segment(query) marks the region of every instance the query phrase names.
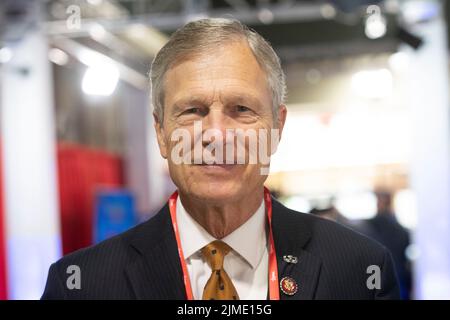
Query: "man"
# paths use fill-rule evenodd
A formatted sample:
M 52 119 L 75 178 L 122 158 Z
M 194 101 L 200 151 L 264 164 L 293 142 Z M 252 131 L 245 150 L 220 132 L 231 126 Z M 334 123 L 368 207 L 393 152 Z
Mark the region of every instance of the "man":
M 236 21 L 224 19 L 205 19 L 189 23 L 175 33 L 154 59 L 150 73 L 156 131 L 161 155 L 168 160 L 170 175 L 178 190 L 156 216 L 144 223 L 120 235 L 92 247 L 70 254 L 51 266 L 43 299 L 311 299 L 388 299 L 399 297 L 390 255 L 382 246 L 335 223 L 289 210 L 271 197 L 263 185 L 267 175 L 267 162 L 250 160 L 269 141 L 277 143 L 286 119 L 285 94 L 285 79 L 277 55 L 263 38 Z M 235 144 L 235 136 L 230 139 L 233 129 L 260 133 L 255 150 L 249 136 Z M 78 287 L 74 286 L 66 269 L 74 265 L 81 271 Z M 186 148 L 179 148 L 182 139 Z M 225 146 L 223 153 L 218 149 Z
M 408 300 L 410 297 L 412 282 L 411 267 L 410 262 L 407 258 L 406 251 L 410 243 L 410 238 L 408 230 L 397 221 L 392 202 L 392 193 L 384 190 L 380 190 L 376 192 L 377 202 L 377 212 L 376 216 L 364 222 L 365 229 L 361 230 L 362 233 L 377 241 L 386 247 L 390 252 L 393 258 L 394 268 L 398 277 L 401 296 L 402 299 Z

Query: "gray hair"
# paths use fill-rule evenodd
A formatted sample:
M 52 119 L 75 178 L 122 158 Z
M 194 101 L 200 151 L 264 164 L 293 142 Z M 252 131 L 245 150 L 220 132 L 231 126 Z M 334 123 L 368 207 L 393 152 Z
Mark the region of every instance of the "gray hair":
M 176 31 L 156 55 L 151 65 L 150 76 L 152 102 L 155 113 L 162 126 L 164 115 L 164 76 L 171 66 L 183 60 L 194 56 L 222 45 L 226 41 L 246 40 L 256 59 L 267 75 L 268 84 L 272 94 L 272 108 L 274 119 L 277 119 L 278 111 L 279 106 L 285 102 L 286 92 L 285 76 L 281 66 L 279 58 L 271 46 L 262 36 L 236 20 L 221 18 L 209 18 L 191 22 Z

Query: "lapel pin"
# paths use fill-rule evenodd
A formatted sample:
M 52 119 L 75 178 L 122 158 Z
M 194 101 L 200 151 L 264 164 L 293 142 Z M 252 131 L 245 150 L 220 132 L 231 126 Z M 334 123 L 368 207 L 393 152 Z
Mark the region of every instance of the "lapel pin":
M 293 296 L 297 292 L 298 288 L 298 286 L 296 282 L 293 278 L 287 277 L 283 277 L 280 282 L 280 288 L 283 293 L 289 296 Z
M 283 258 L 284 261 L 288 263 L 297 264 L 298 260 L 299 259 L 295 256 L 291 255 L 284 255 Z

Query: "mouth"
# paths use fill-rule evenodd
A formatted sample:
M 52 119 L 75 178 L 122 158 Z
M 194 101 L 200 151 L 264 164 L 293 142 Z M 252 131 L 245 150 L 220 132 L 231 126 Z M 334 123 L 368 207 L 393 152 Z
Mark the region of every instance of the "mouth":
M 229 171 L 239 166 L 236 164 L 210 164 L 202 163 L 194 166 L 199 167 L 206 170 L 220 170 Z

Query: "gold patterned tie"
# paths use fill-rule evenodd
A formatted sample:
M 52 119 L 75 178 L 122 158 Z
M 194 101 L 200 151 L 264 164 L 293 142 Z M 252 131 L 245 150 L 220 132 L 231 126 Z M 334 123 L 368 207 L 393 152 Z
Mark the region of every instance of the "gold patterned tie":
M 216 240 L 202 248 L 201 251 L 207 262 L 211 268 L 212 273 L 208 281 L 205 286 L 202 299 L 205 300 L 238 300 L 239 298 L 238 294 L 231 280 L 223 268 L 224 257 L 231 251 L 231 248 L 224 242 Z

